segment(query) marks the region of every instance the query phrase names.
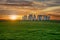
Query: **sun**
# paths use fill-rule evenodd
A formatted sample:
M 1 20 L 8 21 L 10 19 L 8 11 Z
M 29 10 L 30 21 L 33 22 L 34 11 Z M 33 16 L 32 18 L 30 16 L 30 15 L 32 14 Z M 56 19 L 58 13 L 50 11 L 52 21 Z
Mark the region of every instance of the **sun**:
M 17 16 L 15 15 L 10 15 L 10 20 L 16 20 L 17 18 Z

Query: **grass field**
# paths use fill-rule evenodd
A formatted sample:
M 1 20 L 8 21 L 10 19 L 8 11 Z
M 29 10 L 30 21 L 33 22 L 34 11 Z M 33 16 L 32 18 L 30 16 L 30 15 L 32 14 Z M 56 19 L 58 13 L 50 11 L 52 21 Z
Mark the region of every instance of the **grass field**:
M 60 40 L 60 21 L 0 21 L 0 40 Z

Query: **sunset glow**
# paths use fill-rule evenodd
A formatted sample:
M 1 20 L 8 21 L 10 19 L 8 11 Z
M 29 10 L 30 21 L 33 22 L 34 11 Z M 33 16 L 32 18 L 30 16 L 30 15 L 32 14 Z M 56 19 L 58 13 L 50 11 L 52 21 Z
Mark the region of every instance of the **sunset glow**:
M 17 16 L 15 15 L 10 15 L 10 20 L 16 20 L 17 18 Z

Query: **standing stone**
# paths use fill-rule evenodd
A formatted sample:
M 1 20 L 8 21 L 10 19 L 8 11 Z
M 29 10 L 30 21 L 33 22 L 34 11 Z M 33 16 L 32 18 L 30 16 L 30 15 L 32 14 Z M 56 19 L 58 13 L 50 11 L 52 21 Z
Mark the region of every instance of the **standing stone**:
M 50 20 L 50 16 L 44 16 L 43 20 Z
M 38 20 L 42 20 L 42 15 L 38 15 L 37 18 Z
M 29 13 L 28 20 L 33 20 L 33 16 L 34 15 L 30 14 Z
M 23 20 L 27 20 L 27 16 L 25 16 L 27 15 L 23 16 Z
M 36 20 L 36 15 L 33 15 L 33 20 Z
M 50 20 L 50 16 L 47 16 L 47 20 Z

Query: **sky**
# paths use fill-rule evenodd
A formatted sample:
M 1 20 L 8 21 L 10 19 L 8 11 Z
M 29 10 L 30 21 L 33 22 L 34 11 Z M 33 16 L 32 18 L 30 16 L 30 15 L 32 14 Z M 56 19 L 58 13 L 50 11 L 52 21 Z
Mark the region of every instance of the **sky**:
M 20 1 L 30 1 L 35 3 L 32 5 L 38 8 L 42 8 L 43 10 L 47 9 L 48 7 L 50 9 L 51 7 L 52 10 L 58 8 L 59 9 L 60 9 L 59 5 L 60 7 L 60 0 L 14 0 L 13 1 L 9 0 L 8 0 L 9 1 L 12 3 L 13 2 L 14 4 L 14 1 L 17 1 L 15 2 Z M 7 2 L 7 1 L 7 0 L 0 0 L 0 4 L 3 3 Z M 49 9 L 48 11 L 50 11 Z M 53 9 L 52 8 L 53 6 Z M 47 11 L 48 10 L 46 10 L 46 11 Z
M 40 14 L 45 14 L 46 13 L 46 14 L 53 14 L 53 15 L 56 14 L 56 15 L 60 15 L 60 0 L 0 0 L 0 4 L 5 4 L 5 3 L 9 3 L 10 2 L 10 3 L 17 3 L 17 1 L 21 2 L 20 1 L 29 1 L 29 2 L 32 2 L 32 6 L 29 7 L 25 7 L 25 9 L 21 7 L 22 9 L 19 11 L 19 9 L 20 7 L 12 7 L 12 6 L 9 7 L 10 6 L 6 7 L 6 6 L 2 6 L 0 5 L 0 16 L 3 13 L 3 14 L 6 14 L 7 13 L 11 14 L 11 12 L 14 14 L 14 13 L 25 14 L 25 10 L 27 14 L 32 11 L 31 10 L 33 11 L 33 13 L 37 11 L 37 14 L 39 14 L 40 13 Z M 7 9 L 9 9 L 8 11 Z M 16 2 L 13 1 L 16 1 Z M 30 10 L 30 9 L 32 9 Z M 9 11 L 9 10 L 11 10 Z M 3 11 L 5 11 L 3 12 Z M 4 12 L 6 12 L 4 13 Z M 20 13 L 20 12 L 22 12 Z M 6 9 L 6 10 L 5 9 Z M 38 10 L 38 11 L 37 10 Z M 11 11 L 11 12 L 10 11 Z M 24 12 L 23 12 L 24 11 Z M 41 13 L 40 13 L 41 12 Z

